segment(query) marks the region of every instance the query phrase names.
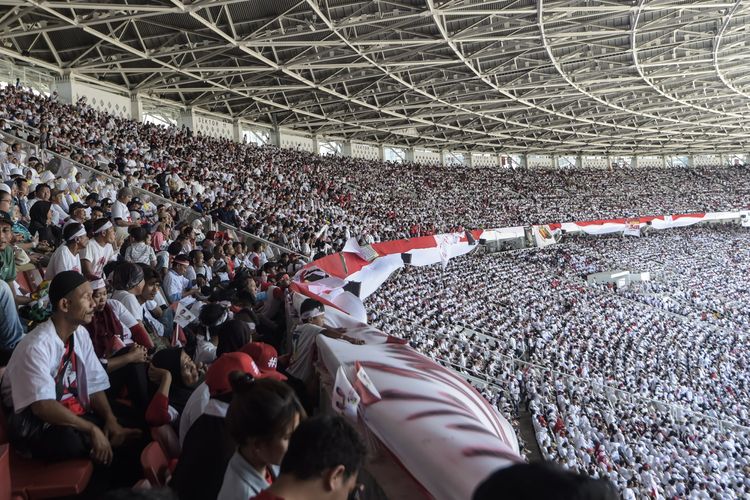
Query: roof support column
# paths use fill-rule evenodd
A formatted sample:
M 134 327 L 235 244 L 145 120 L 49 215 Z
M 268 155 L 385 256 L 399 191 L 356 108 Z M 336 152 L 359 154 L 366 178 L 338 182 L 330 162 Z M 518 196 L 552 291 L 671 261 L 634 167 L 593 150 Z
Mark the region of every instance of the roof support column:
M 56 78 L 53 84 L 52 90 L 58 92 L 58 97 L 60 102 L 66 104 L 73 104 L 73 83 L 71 79 L 71 75 L 67 74 L 59 78 Z
M 281 136 L 279 127 L 275 124 L 272 129 L 268 132 L 270 132 L 269 145 L 274 145 L 272 146 L 280 147 L 281 143 Z
M 631 159 L 631 168 L 638 168 L 638 157 L 637 155 L 633 155 Z
M 352 155 L 352 142 L 351 140 L 341 141 L 341 152 L 342 156 L 351 157 Z
M 234 121 L 233 119 L 233 130 L 232 137 L 233 141 L 237 142 L 238 143 L 242 143 L 243 141 L 243 136 L 241 124 L 239 120 L 235 119 Z
M 131 119 L 139 122 L 143 122 L 143 103 L 141 97 L 138 93 L 131 94 Z
M 311 136 L 312 142 L 313 153 L 317 155 L 318 154 L 320 154 L 320 142 L 319 136 L 315 134 Z
M 405 161 L 408 162 L 414 162 L 415 156 L 415 148 L 413 147 L 406 147 L 405 149 L 404 147 L 405 155 Z
M 662 166 L 663 168 L 667 168 L 668 167 L 670 163 L 667 155 L 662 155 Z
M 580 155 L 576 155 L 575 159 L 575 163 L 576 169 L 581 169 L 583 166 L 583 159 L 582 155 L 578 154 Z
M 178 127 L 185 127 L 191 130 L 191 131 L 195 131 L 195 113 L 193 107 L 188 107 L 180 112 L 178 123 L 177 122 Z

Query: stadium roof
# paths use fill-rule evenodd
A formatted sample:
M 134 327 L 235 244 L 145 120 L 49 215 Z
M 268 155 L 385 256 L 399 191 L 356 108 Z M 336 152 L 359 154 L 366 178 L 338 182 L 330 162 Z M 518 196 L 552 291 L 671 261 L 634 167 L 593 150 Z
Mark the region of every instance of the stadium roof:
M 294 128 L 323 136 L 431 148 L 471 147 L 483 151 L 626 152 L 672 152 L 749 151 L 746 117 L 750 115 L 750 2 L 647 0 L 625 1 L 338 0 L 266 1 L 207 0 L 71 1 L 3 0 L 0 10 L 0 55 L 61 73 L 70 72 L 114 84 L 128 90 L 245 119 Z

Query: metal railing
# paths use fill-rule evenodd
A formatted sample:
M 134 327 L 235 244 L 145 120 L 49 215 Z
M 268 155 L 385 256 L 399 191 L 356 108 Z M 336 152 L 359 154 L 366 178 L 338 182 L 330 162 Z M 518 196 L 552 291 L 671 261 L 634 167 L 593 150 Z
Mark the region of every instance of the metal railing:
M 214 221 L 210 215 L 200 213 L 189 207 L 180 204 L 170 199 L 140 188 L 131 185 L 133 192 L 142 197 L 147 197 L 160 203 L 178 207 L 180 214 L 180 219 L 190 223 L 198 219 L 204 224 L 204 228 L 219 230 L 225 230 L 230 229 L 238 238 L 242 238 L 250 245 L 255 242 L 262 242 L 272 249 L 275 258 L 284 253 L 300 253 L 220 221 Z M 55 152 L 8 132 L 0 131 L 0 135 L 33 148 L 35 155 L 45 162 L 54 158 L 60 161 L 61 166 L 67 162 L 86 174 L 86 180 L 91 179 L 93 175 L 99 178 L 105 178 L 118 188 L 125 185 L 123 179 L 111 175 L 99 170 L 80 163 L 68 157 Z M 30 135 L 39 138 L 39 130 L 24 123 L 12 120 L 5 121 L 15 127 L 20 127 Z M 87 153 L 82 148 L 64 141 L 56 140 L 59 144 L 82 153 Z M 309 255 L 302 258 L 309 262 Z

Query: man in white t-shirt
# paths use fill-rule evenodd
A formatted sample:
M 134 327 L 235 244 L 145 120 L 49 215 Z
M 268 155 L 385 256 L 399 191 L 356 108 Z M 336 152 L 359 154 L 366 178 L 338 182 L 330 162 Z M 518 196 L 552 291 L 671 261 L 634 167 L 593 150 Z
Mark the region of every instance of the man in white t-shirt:
M 81 273 L 82 271 L 79 253 L 87 246 L 89 240 L 83 225 L 79 223 L 69 223 L 63 230 L 63 234 L 64 244 L 58 247 L 52 255 L 46 269 L 44 279 L 50 281 L 60 272 L 72 270 Z
M 112 463 L 113 448 L 140 436 L 140 430 L 122 428 L 110 407 L 105 392 L 109 387 L 108 375 L 97 358 L 87 330 L 82 326 L 92 321 L 94 310 L 91 285 L 80 273 L 65 271 L 58 274 L 52 281 L 49 288 L 49 298 L 52 305 L 52 317 L 29 333 L 15 348 L 2 382 L 2 397 L 4 406 L 14 409 L 8 424 L 12 436 L 19 436 L 12 443 L 35 458 L 46 460 L 62 460 L 76 458 L 90 458 L 105 465 Z M 31 419 L 40 424 L 35 432 L 27 433 L 14 429 L 15 425 L 24 425 L 24 418 L 14 418 L 23 412 L 28 412 L 26 420 Z
M 99 219 L 94 222 L 92 231 L 93 236 L 81 253 L 80 257 L 83 273 L 87 279 L 92 280 L 103 278 L 103 270 L 105 265 L 109 262 L 116 259 L 116 254 L 113 247 L 115 239 L 115 232 L 114 227 L 110 221 L 106 219 Z
M 116 229 L 116 241 L 121 242 L 127 238 L 129 228 L 138 224 L 132 221 L 130 211 L 127 205 L 133 197 L 132 189 L 125 187 L 119 190 L 117 194 L 117 198 L 111 208 L 111 216 L 112 222 Z
M 293 353 L 287 370 L 287 374 L 306 383 L 313 381 L 313 362 L 316 345 L 315 340 L 319 334 L 335 339 L 340 339 L 358 345 L 365 344 L 362 340 L 350 337 L 345 334 L 346 328 L 328 328 L 324 327 L 325 319 L 325 312 L 323 304 L 313 299 L 305 299 L 300 307 L 300 318 L 302 322 L 293 332 Z
M 167 273 L 163 282 L 163 288 L 169 304 L 180 300 L 186 296 L 192 296 L 200 291 L 196 288 L 190 289 L 190 280 L 185 277 L 188 267 L 190 263 L 188 258 L 185 254 L 180 254 L 175 257 L 172 264 L 172 268 Z

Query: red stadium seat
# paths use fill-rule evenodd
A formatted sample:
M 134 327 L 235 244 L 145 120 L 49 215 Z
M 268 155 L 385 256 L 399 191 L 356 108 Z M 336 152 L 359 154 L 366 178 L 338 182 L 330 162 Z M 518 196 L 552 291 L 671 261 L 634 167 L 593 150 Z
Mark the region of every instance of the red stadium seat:
M 178 459 L 181 451 L 179 438 L 173 428 L 169 424 L 158 427 L 151 427 L 151 436 L 154 441 L 158 442 L 168 460 Z
M 145 477 L 153 487 L 158 487 L 165 486 L 168 480 L 170 474 L 169 467 L 169 462 L 159 443 L 154 440 L 145 447 L 141 454 L 141 463 Z
M 0 408 L 0 478 L 4 477 L 3 466 L 7 461 L 10 479 L 7 483 L 4 479 L 0 482 L 0 500 L 5 493 L 2 485 L 8 484 L 13 498 L 37 499 L 52 498 L 77 495 L 83 492 L 87 486 L 93 471 L 93 466 L 90 460 L 82 459 L 51 463 L 25 458 L 15 453 L 8 444 L 5 415 Z

